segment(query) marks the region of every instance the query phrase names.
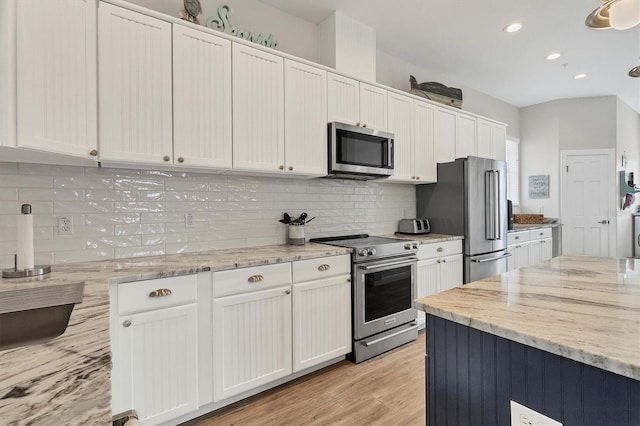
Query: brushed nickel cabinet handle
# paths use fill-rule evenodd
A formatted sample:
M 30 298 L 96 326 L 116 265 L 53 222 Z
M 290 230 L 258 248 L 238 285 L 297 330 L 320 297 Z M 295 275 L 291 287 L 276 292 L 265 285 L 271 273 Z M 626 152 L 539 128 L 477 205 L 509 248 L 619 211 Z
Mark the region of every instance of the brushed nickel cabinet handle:
M 362 127 L 365 128 L 367 127 L 367 124 L 363 124 Z
M 417 175 L 416 180 L 420 180 L 420 176 L 418 176 Z
M 158 289 L 150 292 L 148 296 L 152 298 L 159 297 L 163 297 L 168 296 L 172 294 L 172 291 L 169 289 L 163 288 L 165 289 Z
M 351 278 L 347 278 L 346 280 L 347 282 L 351 282 Z
M 443 252 L 444 249 L 442 247 L 438 247 L 437 250 L 437 252 Z
M 285 294 L 289 295 L 291 292 L 291 290 L 287 289 L 286 291 L 285 289 Z
M 169 162 L 171 158 L 169 157 L 171 156 L 164 156 L 163 159 L 165 162 Z
M 326 264 L 321 264 L 318 268 L 319 271 L 325 271 L 330 269 L 330 265 Z
M 289 166 L 288 169 L 289 171 L 293 171 L 294 167 L 293 169 L 293 166 Z
M 442 259 L 442 263 L 446 263 L 446 259 Z
M 265 278 L 261 275 L 253 275 L 248 278 L 248 282 L 252 283 L 257 282 L 263 281 L 264 279 Z
M 178 160 L 179 163 L 183 163 L 184 162 L 184 158 L 183 157 L 179 157 Z
M 437 263 L 440 264 L 441 262 L 441 260 L 437 260 Z
M 89 154 L 92 156 L 95 156 L 93 157 L 97 156 L 98 152 L 96 149 L 92 149 L 94 150 L 91 150 Z
M 279 168 L 281 170 L 285 169 L 284 168 L 284 165 L 280 165 Z
M 122 326 L 126 328 L 130 326 L 132 325 L 130 324 L 132 324 L 130 320 L 125 320 L 122 325 L 124 325 Z

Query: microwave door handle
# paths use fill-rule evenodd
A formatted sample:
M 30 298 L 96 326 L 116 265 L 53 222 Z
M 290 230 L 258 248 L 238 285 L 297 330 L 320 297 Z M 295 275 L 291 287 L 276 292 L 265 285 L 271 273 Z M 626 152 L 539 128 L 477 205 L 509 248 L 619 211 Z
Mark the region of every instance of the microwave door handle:
M 495 222 L 495 205 L 493 192 L 494 186 L 493 170 L 486 170 L 485 173 L 485 238 L 489 240 L 495 239 L 495 234 L 494 230 Z
M 388 139 L 387 147 L 388 153 L 387 152 L 388 165 L 390 169 L 394 169 L 393 146 L 393 139 Z

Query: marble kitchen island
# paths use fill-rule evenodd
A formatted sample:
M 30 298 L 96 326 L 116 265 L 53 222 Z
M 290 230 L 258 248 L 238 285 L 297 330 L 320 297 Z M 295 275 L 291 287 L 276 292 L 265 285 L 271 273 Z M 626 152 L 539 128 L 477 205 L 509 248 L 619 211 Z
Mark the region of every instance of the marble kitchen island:
M 510 399 L 567 425 L 578 424 L 640 425 L 640 260 L 573 256 L 563 256 L 535 265 L 506 273 L 418 300 L 427 314 L 427 353 L 426 362 L 427 424 L 510 424 Z

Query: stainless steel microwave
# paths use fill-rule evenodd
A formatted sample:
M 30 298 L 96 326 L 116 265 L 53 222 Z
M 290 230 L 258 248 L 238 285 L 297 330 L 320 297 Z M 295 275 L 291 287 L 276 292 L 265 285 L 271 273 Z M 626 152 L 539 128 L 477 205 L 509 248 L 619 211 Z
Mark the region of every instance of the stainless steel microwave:
M 331 122 L 328 127 L 329 157 L 328 166 L 329 164 L 328 177 L 336 178 L 364 180 L 386 178 L 393 175 L 394 163 L 394 135 L 390 133 L 379 131 L 373 129 L 336 122 Z

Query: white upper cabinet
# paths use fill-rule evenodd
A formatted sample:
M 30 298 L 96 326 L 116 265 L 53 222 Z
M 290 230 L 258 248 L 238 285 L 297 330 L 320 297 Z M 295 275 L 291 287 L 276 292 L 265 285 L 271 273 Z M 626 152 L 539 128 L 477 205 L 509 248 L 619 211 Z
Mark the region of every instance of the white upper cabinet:
M 371 128 L 376 130 L 387 131 L 388 127 L 387 118 L 387 90 L 331 73 L 327 73 L 328 95 L 328 122 L 334 121 Z
M 415 180 L 414 165 L 414 149 L 413 126 L 414 102 L 411 97 L 405 96 L 390 92 L 388 95 L 388 131 L 394 134 L 394 174 L 389 180 L 404 181 L 410 181 Z
M 499 160 L 506 161 L 506 125 L 498 123 L 492 123 L 492 158 Z
M 96 158 L 97 143 L 96 0 L 60 0 L 54 1 L 22 0 L 17 2 L 16 10 L 17 16 L 17 145 L 23 147 L 87 158 Z
M 101 2 L 98 9 L 99 83 L 99 117 L 100 159 L 132 163 L 170 163 L 172 159 L 172 35 L 171 24 L 142 14 Z
M 493 158 L 492 122 L 482 119 L 477 119 L 477 156 L 485 158 Z
M 228 169 L 232 168 L 232 118 L 231 79 L 231 41 L 179 25 L 173 25 L 173 67 L 174 163 L 186 166 L 199 166 Z
M 233 43 L 232 67 L 233 71 L 233 169 L 272 172 L 282 172 L 284 167 L 284 77 L 283 58 L 245 45 Z
M 437 108 L 435 115 L 435 131 L 436 163 L 449 162 L 453 161 L 456 157 L 456 124 L 457 116 L 456 112 L 446 109 Z
M 455 154 L 455 158 L 459 158 L 476 155 L 476 119 L 475 117 L 462 114 L 458 114 L 456 124 L 456 135 Z
M 387 131 L 388 126 L 387 119 L 387 91 L 383 89 L 364 83 L 360 83 L 360 124 L 361 126 L 383 131 Z
M 284 63 L 285 87 L 284 97 L 285 113 L 284 119 L 285 127 L 285 173 L 319 176 L 327 174 L 328 149 L 327 140 L 327 72 L 321 69 L 286 59 Z
M 428 183 L 437 181 L 437 165 L 435 159 L 435 143 L 434 139 L 435 135 L 435 114 L 436 108 L 430 104 L 422 101 L 414 100 L 414 152 L 413 156 L 414 164 L 414 174 L 416 178 L 416 183 Z

